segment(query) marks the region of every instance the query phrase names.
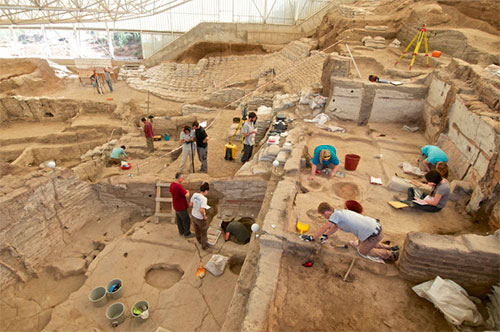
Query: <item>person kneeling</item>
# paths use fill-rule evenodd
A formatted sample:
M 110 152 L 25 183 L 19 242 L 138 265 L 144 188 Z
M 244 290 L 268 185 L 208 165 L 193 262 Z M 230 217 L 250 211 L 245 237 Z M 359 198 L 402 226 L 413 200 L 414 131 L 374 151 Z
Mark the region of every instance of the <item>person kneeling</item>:
M 321 202 L 317 209 L 320 214 L 328 220 L 313 236 L 307 235 L 301 235 L 301 239 L 305 241 L 313 241 L 319 237 L 322 243 L 326 242 L 329 236 L 334 233 L 339 229 L 345 232 L 354 234 L 358 238 L 359 243 L 353 245 L 357 246 L 359 253 L 365 256 L 378 257 L 387 262 L 391 262 L 396 261 L 399 257 L 399 246 L 391 246 L 381 243 L 383 236 L 382 227 L 377 219 L 362 215 L 350 210 L 335 210 L 331 205 L 326 202 Z
M 126 147 L 127 146 L 123 145 L 120 147 L 114 148 L 111 153 L 109 159 L 110 163 L 118 165 L 120 165 L 122 161 L 129 158 L 126 152 L 125 151 Z
M 241 244 L 246 244 L 250 241 L 251 233 L 251 225 L 254 221 L 249 218 L 242 218 L 238 221 L 229 221 L 231 222 L 224 221 L 221 223 L 221 227 L 225 241 L 229 240 L 236 243 Z

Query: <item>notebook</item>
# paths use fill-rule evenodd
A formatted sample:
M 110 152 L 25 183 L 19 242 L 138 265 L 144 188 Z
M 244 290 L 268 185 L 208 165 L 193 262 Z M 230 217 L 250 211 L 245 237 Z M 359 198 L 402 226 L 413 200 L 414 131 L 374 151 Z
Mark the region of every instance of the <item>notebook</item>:
M 404 207 L 408 207 L 408 205 L 404 203 L 397 201 L 388 201 L 388 204 L 397 209 L 404 208 Z

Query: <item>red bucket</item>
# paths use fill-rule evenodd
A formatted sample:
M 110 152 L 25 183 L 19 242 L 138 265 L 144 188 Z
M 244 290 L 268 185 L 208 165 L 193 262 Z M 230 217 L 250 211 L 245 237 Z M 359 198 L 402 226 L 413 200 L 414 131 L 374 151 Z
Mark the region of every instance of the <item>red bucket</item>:
M 345 157 L 345 169 L 351 171 L 357 170 L 356 169 L 358 164 L 361 157 L 355 154 L 346 154 Z
M 349 210 L 353 211 L 360 214 L 362 213 L 363 209 L 362 205 L 358 202 L 354 200 L 347 200 L 345 203 L 345 207 Z

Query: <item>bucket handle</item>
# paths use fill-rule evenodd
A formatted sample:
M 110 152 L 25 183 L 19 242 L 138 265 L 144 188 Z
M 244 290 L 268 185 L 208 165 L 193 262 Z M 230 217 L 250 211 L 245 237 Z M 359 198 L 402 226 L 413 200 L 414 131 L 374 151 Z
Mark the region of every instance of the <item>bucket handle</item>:
M 118 321 L 113 321 L 111 324 L 112 327 L 115 328 L 119 325 Z

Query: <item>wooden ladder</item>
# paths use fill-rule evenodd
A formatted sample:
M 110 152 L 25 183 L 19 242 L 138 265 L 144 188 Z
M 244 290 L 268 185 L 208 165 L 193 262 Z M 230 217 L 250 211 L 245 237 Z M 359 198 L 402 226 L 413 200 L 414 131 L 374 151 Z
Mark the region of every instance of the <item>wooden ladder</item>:
M 171 219 L 171 223 L 175 223 L 175 215 L 172 202 L 172 198 L 170 197 L 163 197 L 161 196 L 162 192 L 162 188 L 168 188 L 170 187 L 170 183 L 166 183 L 158 182 L 154 185 L 156 185 L 156 197 L 155 199 L 156 203 L 155 216 L 154 214 L 155 223 L 159 223 L 159 219 L 162 217 L 170 217 Z M 169 213 L 162 213 L 161 210 L 161 204 L 163 203 L 170 203 L 171 205 L 171 212 Z

